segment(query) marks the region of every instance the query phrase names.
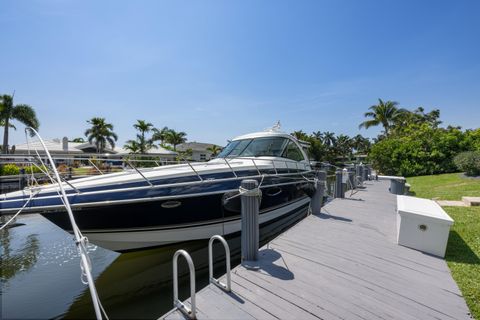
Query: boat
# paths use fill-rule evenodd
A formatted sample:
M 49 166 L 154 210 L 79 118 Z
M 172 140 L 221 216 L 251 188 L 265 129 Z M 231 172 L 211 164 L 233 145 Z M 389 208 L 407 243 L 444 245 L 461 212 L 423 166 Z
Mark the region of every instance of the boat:
M 167 165 L 150 168 L 134 169 L 62 182 L 78 227 L 91 243 L 114 251 L 123 252 L 161 246 L 190 240 L 207 239 L 216 234 L 227 236 L 241 232 L 241 212 L 239 190 L 242 179 L 257 179 L 261 193 L 259 222 L 261 227 L 273 222 L 308 210 L 311 196 L 314 191 L 313 180 L 314 174 L 302 145 L 296 138 L 277 129 L 270 130 L 243 135 L 232 139 L 217 157 L 207 162 Z M 54 183 L 42 186 L 28 187 L 20 191 L 0 195 L 0 214 L 13 214 L 21 209 L 25 213 L 38 213 L 69 233 L 73 230 L 61 196 L 59 185 Z

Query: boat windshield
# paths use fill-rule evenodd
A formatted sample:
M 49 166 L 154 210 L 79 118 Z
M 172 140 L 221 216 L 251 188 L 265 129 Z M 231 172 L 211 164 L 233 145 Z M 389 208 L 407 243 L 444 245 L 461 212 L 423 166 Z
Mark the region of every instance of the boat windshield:
M 218 158 L 233 157 L 256 157 L 263 156 L 284 157 L 291 158 L 284 152 L 289 144 L 289 149 L 293 147 L 297 148 L 294 143 L 290 141 L 291 145 L 289 143 L 289 139 L 282 137 L 265 137 L 267 138 L 262 138 L 238 140 L 230 142 L 222 151 L 218 156 Z M 297 153 L 295 161 L 303 160 L 303 155 L 300 160 Z

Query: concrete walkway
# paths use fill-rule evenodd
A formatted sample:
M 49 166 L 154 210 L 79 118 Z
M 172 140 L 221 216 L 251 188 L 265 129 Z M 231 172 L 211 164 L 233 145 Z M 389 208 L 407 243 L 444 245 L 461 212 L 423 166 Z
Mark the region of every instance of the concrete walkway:
M 444 260 L 396 244 L 396 197 L 388 192 L 388 182 L 366 182 L 366 189 L 359 191 L 348 199 L 337 199 L 326 205 L 322 214 L 309 216 L 261 249 L 259 265 L 260 271 L 250 271 L 239 265 L 232 272 L 232 293 L 227 294 L 211 284 L 197 294 L 197 318 L 202 319 L 423 319 L 470 319 L 468 308 Z M 185 319 L 176 309 L 164 315 L 164 319 Z

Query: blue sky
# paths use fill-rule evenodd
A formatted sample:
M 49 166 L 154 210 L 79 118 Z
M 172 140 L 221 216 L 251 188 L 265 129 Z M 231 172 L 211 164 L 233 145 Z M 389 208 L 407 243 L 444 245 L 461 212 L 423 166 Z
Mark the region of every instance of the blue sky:
M 40 132 L 45 138 L 82 136 L 87 126 L 86 120 L 94 116 L 106 117 L 119 135 L 119 144 L 134 137 L 132 125 L 136 119 L 147 119 L 158 127 L 166 126 L 188 132 L 188 139 L 221 144 L 233 136 L 266 128 L 280 120 L 285 131 L 330 131 L 352 135 L 359 133 L 373 137 L 379 130 L 357 130 L 364 112 L 380 98 L 399 101 L 402 107 L 440 108 L 445 123 L 471 128 L 480 127 L 480 1 L 392 1 L 386 0 L 244 1 L 77 1 L 55 0 L 30 1 L 2 0 L 0 4 L 0 93 L 15 92 L 15 102 L 34 105 L 41 123 Z M 23 128 L 18 124 L 18 130 L 12 134 L 11 144 L 25 142 Z

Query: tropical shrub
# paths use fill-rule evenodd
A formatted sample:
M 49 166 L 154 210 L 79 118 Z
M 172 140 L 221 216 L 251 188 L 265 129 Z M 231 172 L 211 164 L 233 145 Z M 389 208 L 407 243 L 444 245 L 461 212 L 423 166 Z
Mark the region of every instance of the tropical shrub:
M 0 166 L 0 175 L 3 176 L 14 175 L 18 175 L 20 171 L 19 167 L 17 165 L 13 164 L 6 164 Z
M 473 130 L 468 130 L 465 132 L 467 136 L 467 140 L 468 142 L 471 146 L 471 150 L 473 150 L 480 151 L 480 128 Z
M 463 152 L 459 154 L 454 158 L 454 162 L 458 169 L 465 172 L 469 176 L 476 176 L 480 175 L 480 151 L 466 151 L 468 152 Z
M 427 175 L 452 172 L 456 172 L 457 168 L 452 159 L 460 152 L 470 150 L 471 144 L 466 138 L 466 134 L 459 129 L 450 127 L 446 129 L 433 127 L 426 123 L 422 124 L 412 124 L 405 127 L 401 135 L 392 135 L 377 142 L 372 148 L 369 157 L 375 167 L 383 174 L 408 176 Z
M 0 165 L 0 176 L 15 175 L 19 175 L 22 168 L 25 170 L 25 174 L 38 173 L 42 173 L 42 170 L 39 169 L 42 168 L 44 172 L 48 169 L 44 166 L 36 167 L 38 166 L 28 166 L 20 167 L 14 164 L 6 164 L 4 165 Z

